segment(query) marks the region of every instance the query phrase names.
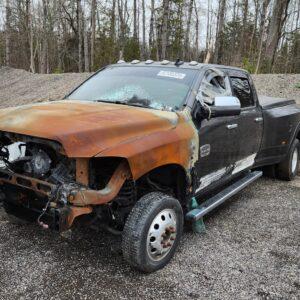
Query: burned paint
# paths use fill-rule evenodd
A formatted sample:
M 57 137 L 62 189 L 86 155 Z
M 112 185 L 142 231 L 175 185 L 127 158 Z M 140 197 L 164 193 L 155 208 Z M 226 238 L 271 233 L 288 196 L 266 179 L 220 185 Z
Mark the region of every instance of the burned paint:
M 47 104 L 40 104 L 14 109 L 4 110 L 0 116 L 0 130 L 57 141 L 61 143 L 68 157 L 82 158 L 115 156 L 126 158 L 129 162 L 134 180 L 138 178 L 150 170 L 162 165 L 173 164 L 179 164 L 187 170 L 191 168 L 198 155 L 198 147 L 197 134 L 188 109 L 179 113 L 132 107 L 113 104 L 72 101 L 60 101 Z
M 63 147 L 59 151 L 61 155 L 71 158 L 75 158 L 75 184 L 56 185 L 44 180 L 18 174 L 10 173 L 7 178 L 1 177 L 1 182 L 15 185 L 53 199 L 58 199 L 63 195 L 67 200 L 68 204 L 63 210 L 62 219 L 65 224 L 59 227 L 68 228 L 75 218 L 83 214 L 88 214 L 92 212 L 92 206 L 103 205 L 113 201 L 126 181 L 130 179 L 135 181 L 150 171 L 162 166 L 171 165 L 180 165 L 185 171 L 186 177 L 190 178 L 191 170 L 198 159 L 199 143 L 197 131 L 193 123 L 189 109 L 187 108 L 180 112 L 172 112 L 102 103 L 61 101 L 52 103 L 21 107 L 0 112 L 0 132 L 8 132 L 10 140 L 41 144 L 51 147 L 57 151 L 58 147 L 52 143 L 57 142 Z M 105 187 L 99 190 L 89 188 L 90 167 L 89 162 L 92 157 L 101 158 L 111 158 L 115 157 L 124 159 L 116 169 Z M 55 201 L 51 200 L 52 207 L 60 211 Z
M 76 189 L 72 191 L 69 197 L 69 202 L 77 206 L 96 205 L 105 204 L 113 200 L 117 195 L 126 180 L 130 179 L 131 175 L 130 171 L 127 165 L 127 163 L 123 162 L 118 167 L 115 171 L 109 182 L 105 188 L 101 190 L 92 190 L 84 188 L 82 189 Z

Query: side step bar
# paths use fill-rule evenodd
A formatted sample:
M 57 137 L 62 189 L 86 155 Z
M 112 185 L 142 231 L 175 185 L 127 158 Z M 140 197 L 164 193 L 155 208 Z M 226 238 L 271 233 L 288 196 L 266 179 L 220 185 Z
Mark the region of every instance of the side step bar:
M 197 221 L 217 207 L 236 194 L 242 190 L 255 181 L 263 175 L 263 171 L 255 171 L 248 174 L 244 177 L 214 196 L 203 203 L 196 208 L 190 211 L 186 215 L 186 219 L 192 221 Z

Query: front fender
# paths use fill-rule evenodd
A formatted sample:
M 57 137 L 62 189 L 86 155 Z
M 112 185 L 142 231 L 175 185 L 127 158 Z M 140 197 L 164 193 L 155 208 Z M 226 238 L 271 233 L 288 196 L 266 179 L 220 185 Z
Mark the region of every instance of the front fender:
M 126 141 L 102 152 L 95 157 L 120 157 L 124 158 L 128 161 L 134 181 L 150 171 L 160 166 L 171 164 L 176 164 L 182 166 L 188 173 L 198 158 L 198 146 L 199 144 L 197 131 L 191 119 L 187 119 L 185 114 L 183 113 L 179 115 L 179 120 L 178 124 L 175 128 L 165 131 L 158 132 L 135 139 Z

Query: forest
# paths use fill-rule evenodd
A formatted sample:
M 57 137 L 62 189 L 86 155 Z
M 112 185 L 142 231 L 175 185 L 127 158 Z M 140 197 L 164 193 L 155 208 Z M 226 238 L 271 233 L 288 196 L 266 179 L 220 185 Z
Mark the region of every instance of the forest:
M 253 73 L 300 73 L 300 0 L 129 0 L 0 0 L 0 65 L 24 69 L 34 73 L 90 72 L 120 60 L 130 61 L 134 59 L 171 60 L 197 61 L 203 63 L 215 63 L 242 67 Z

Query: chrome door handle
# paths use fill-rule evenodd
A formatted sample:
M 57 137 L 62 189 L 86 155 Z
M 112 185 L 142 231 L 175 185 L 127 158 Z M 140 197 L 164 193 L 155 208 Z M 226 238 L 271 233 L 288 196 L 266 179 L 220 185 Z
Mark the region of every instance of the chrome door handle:
M 258 117 L 253 120 L 256 120 L 254 121 L 258 123 L 263 121 L 263 118 L 262 117 Z
M 227 128 L 227 129 L 231 130 L 237 128 L 238 126 L 238 124 L 231 124 L 226 126 Z

